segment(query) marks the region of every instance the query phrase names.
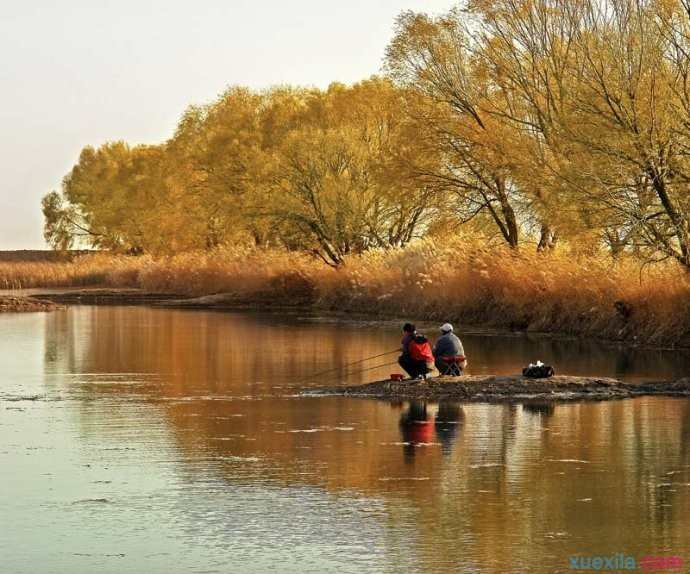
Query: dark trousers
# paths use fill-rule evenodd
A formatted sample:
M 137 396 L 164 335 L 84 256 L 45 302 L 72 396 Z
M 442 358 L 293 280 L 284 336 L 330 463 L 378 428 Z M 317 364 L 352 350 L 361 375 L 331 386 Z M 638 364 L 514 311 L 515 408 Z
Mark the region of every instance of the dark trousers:
M 431 370 L 425 361 L 418 361 L 413 359 L 407 355 L 401 355 L 398 360 L 398 362 L 402 369 L 406 371 L 411 378 L 416 378 L 420 375 L 425 375 Z
M 438 357 L 435 360 L 435 365 L 437 369 L 441 375 L 456 376 L 460 376 L 463 374 L 462 367 L 456 363 L 444 361 L 442 358 Z

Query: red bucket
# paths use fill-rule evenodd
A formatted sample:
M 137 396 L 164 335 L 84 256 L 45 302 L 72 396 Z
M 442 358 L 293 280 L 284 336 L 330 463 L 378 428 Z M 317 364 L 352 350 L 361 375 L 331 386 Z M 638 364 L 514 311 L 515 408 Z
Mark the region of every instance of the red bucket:
M 393 381 L 401 381 L 404 379 L 404 375 L 397 373 L 392 373 L 394 374 L 390 374 L 390 379 Z

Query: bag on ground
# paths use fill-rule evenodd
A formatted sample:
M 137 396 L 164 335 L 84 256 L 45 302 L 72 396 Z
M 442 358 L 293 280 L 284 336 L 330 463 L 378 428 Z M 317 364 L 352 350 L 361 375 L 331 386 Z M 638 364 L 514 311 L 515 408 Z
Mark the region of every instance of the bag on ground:
M 554 376 L 555 372 L 552 366 L 541 364 L 534 365 L 530 364 L 528 367 L 524 368 L 522 372 L 523 376 L 530 378 L 548 378 Z

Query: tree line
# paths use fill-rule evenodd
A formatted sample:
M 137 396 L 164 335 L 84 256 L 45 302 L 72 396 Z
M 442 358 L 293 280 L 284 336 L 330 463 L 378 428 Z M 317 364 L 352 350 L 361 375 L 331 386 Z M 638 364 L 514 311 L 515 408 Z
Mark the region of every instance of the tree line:
M 57 249 L 79 244 L 134 253 L 165 253 L 212 248 L 235 243 L 307 251 L 335 267 L 349 254 L 373 248 L 400 247 L 421 236 L 442 236 L 467 229 L 491 245 L 501 243 L 516 249 L 528 244 L 543 252 L 562 246 L 587 251 L 607 250 L 615 258 L 627 252 L 645 261 L 674 260 L 690 270 L 690 0 L 471 0 L 438 17 L 407 11 L 398 16 L 381 75 L 350 86 L 334 83 L 327 89 L 279 87 L 262 92 L 234 86 L 209 105 L 189 107 L 171 138 L 160 145 L 130 146 L 122 141 L 84 149 L 60 188 L 42 198 L 46 239 Z

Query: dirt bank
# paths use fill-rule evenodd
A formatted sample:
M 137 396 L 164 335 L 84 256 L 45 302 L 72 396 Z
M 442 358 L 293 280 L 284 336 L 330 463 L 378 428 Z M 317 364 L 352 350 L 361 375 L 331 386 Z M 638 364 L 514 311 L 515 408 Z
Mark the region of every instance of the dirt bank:
M 535 399 L 550 401 L 579 400 L 585 399 L 598 400 L 615 399 L 647 395 L 690 396 L 690 378 L 684 378 L 677 381 L 664 381 L 640 383 L 626 383 L 615 379 L 605 378 L 565 376 L 555 376 L 548 379 L 532 379 L 517 376 L 485 376 L 439 377 L 426 380 L 408 380 L 397 382 L 387 380 L 361 385 L 320 389 L 313 391 L 306 391 L 305 394 L 316 395 L 322 394 L 393 399 L 426 399 L 430 400 L 451 399 L 462 401 L 494 402 L 527 399 Z
M 202 309 L 228 311 L 288 312 L 313 314 L 374 322 L 393 321 L 402 322 L 411 320 L 419 324 L 431 321 L 435 315 L 402 315 L 386 310 L 373 311 L 365 306 L 359 309 L 347 307 L 317 305 L 307 297 L 279 297 L 271 290 L 258 290 L 248 294 L 219 293 L 210 295 L 197 296 L 123 287 L 86 287 L 88 288 L 41 289 L 39 295 L 41 299 L 64 305 L 75 304 L 100 305 L 149 305 L 173 308 Z M 538 337 L 568 339 L 578 339 L 577 335 L 562 331 L 539 331 L 526 329 L 502 327 L 484 323 L 461 322 L 465 331 L 492 335 L 513 334 L 527 334 Z M 690 349 L 690 332 L 687 337 L 670 346 L 645 342 L 636 338 L 629 340 L 621 340 L 617 338 L 595 337 L 589 338 L 607 344 L 623 344 L 631 347 L 653 349 Z
M 61 306 L 51 301 L 30 297 L 0 296 L 0 313 L 13 312 L 25 312 L 48 311 L 52 311 L 61 307 Z
M 88 289 L 78 289 L 41 293 L 40 297 L 45 300 L 65 305 L 70 304 L 101 305 L 144 305 L 161 304 L 174 301 L 181 304 L 184 300 L 183 296 L 172 294 L 154 293 L 132 288 L 90 288 Z

